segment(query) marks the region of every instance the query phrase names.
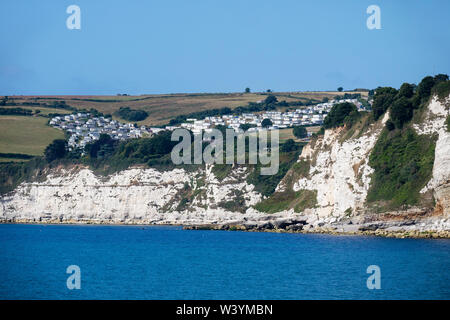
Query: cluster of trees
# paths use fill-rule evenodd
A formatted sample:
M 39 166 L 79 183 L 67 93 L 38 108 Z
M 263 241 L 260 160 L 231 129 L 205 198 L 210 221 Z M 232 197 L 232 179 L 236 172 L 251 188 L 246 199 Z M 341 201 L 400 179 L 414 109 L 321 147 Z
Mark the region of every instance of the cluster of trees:
M 0 102 L 0 106 L 5 106 L 8 100 L 8 96 L 4 96 Z
M 337 104 L 333 106 L 328 114 L 325 118 L 322 126 L 326 129 L 332 128 L 345 125 L 351 126 L 354 122 L 354 121 L 360 117 L 360 113 L 358 112 L 357 108 L 354 104 L 346 102 L 344 103 Z
M 50 163 L 51 162 L 57 159 L 60 159 L 65 157 L 68 153 L 67 145 L 67 141 L 63 139 L 57 139 L 47 146 L 44 153 L 46 161 Z
M 261 126 L 264 128 L 271 127 L 273 124 L 271 120 L 266 118 L 267 119 L 263 119 L 261 123 Z
M 0 115 L 16 115 L 27 116 L 31 116 L 32 114 L 32 110 L 28 109 L 20 108 L 0 108 Z
M 307 136 L 307 131 L 305 127 L 303 126 L 296 126 L 293 128 L 293 132 L 294 136 L 300 139 L 308 137 Z
M 337 95 L 333 98 L 336 100 L 349 99 L 357 99 L 361 98 L 361 94 L 359 93 L 344 93 L 344 95 Z
M 34 157 L 33 155 L 24 154 L 14 153 L 0 153 L 0 157 L 2 158 L 19 159 L 30 159 Z
M 301 148 L 299 144 L 295 143 L 296 142 L 292 139 L 289 139 L 284 142 L 284 143 L 280 145 L 280 151 L 283 152 L 290 152 L 299 150 Z
M 142 110 L 138 110 L 132 109 L 128 107 L 122 107 L 114 113 L 116 115 L 125 120 L 133 122 L 145 120 L 148 116 L 148 114 L 146 111 Z
M 65 161 L 80 162 L 90 166 L 95 169 L 105 169 L 105 173 L 111 173 L 120 170 L 125 169 L 133 164 L 164 165 L 171 163 L 170 156 L 172 149 L 178 142 L 171 141 L 171 131 L 163 131 L 150 138 L 135 139 L 124 141 L 120 141 L 113 139 L 107 134 L 102 134 L 98 140 L 86 145 L 84 149 L 86 156 L 81 158 L 80 150 L 68 151 L 67 141 L 63 139 L 59 139 L 55 140 L 46 148 L 44 153 L 46 162 L 51 163 L 56 160 Z
M 390 131 L 396 128 L 403 129 L 404 124 L 411 120 L 414 114 L 414 110 L 418 108 L 428 101 L 432 93 L 432 89 L 448 82 L 449 79 L 447 75 L 439 74 L 434 77 L 428 76 L 422 79 L 422 81 L 417 86 L 413 84 L 405 83 L 402 84 L 399 90 L 391 87 L 380 87 L 376 89 L 372 109 L 374 120 L 377 120 L 390 108 L 390 118 L 386 124 L 387 127 Z
M 102 159 L 112 155 L 113 154 L 118 143 L 118 141 L 113 139 L 107 134 L 101 134 L 98 140 L 86 145 L 85 147 L 86 155 L 87 153 L 92 160 L 97 158 Z
M 47 104 L 43 105 L 43 107 L 59 109 L 63 109 L 73 111 L 77 111 L 78 109 L 67 104 L 65 104 L 67 103 L 63 100 L 59 101 L 55 101 L 51 104 Z

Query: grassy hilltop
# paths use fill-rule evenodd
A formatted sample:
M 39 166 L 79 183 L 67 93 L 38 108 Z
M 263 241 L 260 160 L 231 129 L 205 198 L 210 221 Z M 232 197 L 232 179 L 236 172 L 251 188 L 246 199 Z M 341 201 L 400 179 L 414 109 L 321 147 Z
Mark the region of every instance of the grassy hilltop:
M 143 110 L 148 113 L 148 117 L 144 120 L 138 122 L 138 124 L 149 125 L 161 125 L 169 122 L 169 120 L 179 115 L 201 111 L 226 107 L 233 108 L 246 105 L 250 102 L 257 102 L 263 100 L 270 94 L 275 95 L 279 101 L 293 102 L 300 101 L 306 104 L 308 101 L 319 102 L 325 98 L 332 99 L 337 95 L 342 95 L 346 92 L 330 92 L 286 92 L 264 93 L 203 93 L 169 94 L 129 96 L 18 96 L 10 97 L 20 106 L 26 105 L 31 103 L 46 104 L 50 105 L 58 101 L 64 101 L 67 105 L 80 109 L 95 109 L 105 114 L 111 114 L 115 118 L 123 121 L 125 120 L 113 115 L 122 107 L 127 107 L 138 110 Z M 350 93 L 360 93 L 362 97 L 367 96 L 367 91 L 353 91 Z

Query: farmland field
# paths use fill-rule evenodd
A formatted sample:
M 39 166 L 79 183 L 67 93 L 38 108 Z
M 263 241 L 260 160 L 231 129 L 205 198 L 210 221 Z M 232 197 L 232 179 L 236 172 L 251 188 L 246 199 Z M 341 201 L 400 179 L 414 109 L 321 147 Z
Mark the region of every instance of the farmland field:
M 46 125 L 48 119 L 42 117 L 20 116 L 0 116 L 0 153 L 16 153 L 34 155 L 42 155 L 45 149 L 45 147 L 55 139 L 64 138 L 64 135 L 62 131 L 52 128 Z
M 168 123 L 171 119 L 178 115 L 207 110 L 226 107 L 233 108 L 246 105 L 250 102 L 257 102 L 263 100 L 267 97 L 268 93 L 196 93 L 186 94 L 163 94 L 132 96 L 13 96 L 8 98 L 18 104 L 27 103 L 40 103 L 44 105 L 35 107 L 42 111 L 46 104 L 52 104 L 58 101 L 65 101 L 66 104 L 79 109 L 88 109 L 93 108 L 106 114 L 112 114 L 121 107 L 127 107 L 144 110 L 149 114 L 148 118 L 137 123 L 141 125 L 160 125 Z M 281 92 L 269 93 L 276 96 L 280 102 L 284 100 L 288 102 L 298 101 L 307 102 L 310 100 L 317 101 L 321 101 L 325 97 L 332 99 L 337 95 L 342 95 L 346 92 Z M 353 91 L 349 93 L 361 93 L 362 97 L 367 96 L 367 92 L 355 92 Z

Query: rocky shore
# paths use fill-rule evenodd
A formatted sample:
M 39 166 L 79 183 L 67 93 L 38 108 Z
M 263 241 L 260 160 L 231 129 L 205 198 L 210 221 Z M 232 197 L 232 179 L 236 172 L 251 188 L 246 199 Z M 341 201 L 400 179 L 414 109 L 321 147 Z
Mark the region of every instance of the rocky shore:
M 297 215 L 275 214 L 243 217 L 242 219 L 226 222 L 219 222 L 190 224 L 185 221 L 174 222 L 161 220 L 159 221 L 143 219 L 49 219 L 42 218 L 34 219 L 0 219 L 0 223 L 31 224 L 58 224 L 81 225 L 126 225 L 149 226 L 180 226 L 187 230 L 212 230 L 258 232 L 327 234 L 334 235 L 365 235 L 398 238 L 425 238 L 450 239 L 450 218 L 444 219 L 440 216 L 433 215 L 433 212 L 421 212 L 416 209 L 402 212 L 380 214 L 374 215 L 361 215 L 350 218 L 342 219 L 331 218 L 321 219 L 316 217 Z
M 269 222 L 261 225 L 250 224 L 246 223 L 240 224 L 224 224 L 212 225 L 214 224 L 200 225 L 184 226 L 183 229 L 190 230 L 216 230 L 237 231 L 260 232 L 295 233 L 311 233 L 337 235 L 357 235 L 376 236 L 392 238 L 423 238 L 450 239 L 450 231 L 444 230 L 426 231 L 412 228 L 408 229 L 398 228 L 393 227 L 379 228 L 379 224 L 355 225 L 341 226 L 341 229 L 337 226 L 305 227 L 304 221 L 296 221 L 294 220 L 290 223 L 285 221 L 273 224 Z

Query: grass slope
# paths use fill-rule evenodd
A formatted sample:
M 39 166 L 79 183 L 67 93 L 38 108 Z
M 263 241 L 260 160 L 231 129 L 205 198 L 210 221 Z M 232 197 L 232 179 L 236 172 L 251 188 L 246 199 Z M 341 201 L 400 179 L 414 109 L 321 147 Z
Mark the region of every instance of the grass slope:
M 62 131 L 52 128 L 46 125 L 48 119 L 41 117 L 17 116 L 0 116 L 0 153 L 16 153 L 34 155 L 42 155 L 47 145 L 55 139 L 65 138 Z

